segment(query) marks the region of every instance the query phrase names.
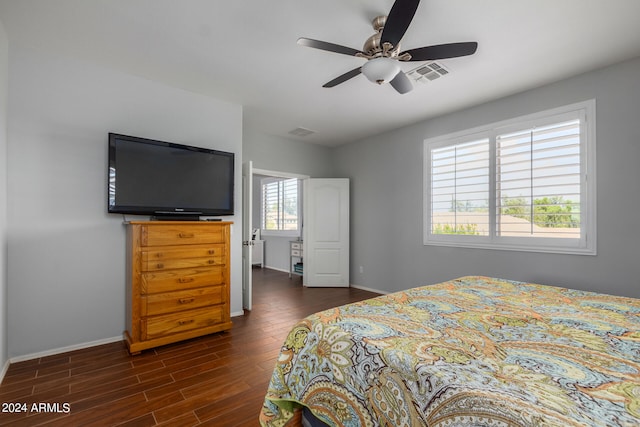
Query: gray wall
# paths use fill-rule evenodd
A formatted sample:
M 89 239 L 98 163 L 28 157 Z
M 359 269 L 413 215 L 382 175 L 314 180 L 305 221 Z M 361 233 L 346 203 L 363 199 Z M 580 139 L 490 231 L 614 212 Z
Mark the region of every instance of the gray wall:
M 254 168 L 300 174 L 318 178 L 333 177 L 333 170 L 332 149 L 318 144 L 306 143 L 280 138 L 245 128 L 243 132 L 243 157 L 244 161 L 252 160 Z
M 252 160 L 254 168 L 272 171 L 292 173 L 306 175 L 315 178 L 333 177 L 333 168 L 332 149 L 318 144 L 297 142 L 280 138 L 254 131 L 245 128 L 243 138 L 243 157 L 245 161 Z M 275 269 L 289 271 L 289 241 L 296 238 L 288 237 L 264 236 L 265 244 L 266 266 Z M 259 227 L 259 217 L 260 202 L 256 195 L 259 191 L 259 178 L 254 179 L 253 227 Z
M 121 337 L 125 326 L 125 230 L 122 216 L 106 214 L 107 132 L 115 132 L 231 151 L 236 153 L 236 182 L 241 184 L 242 140 L 242 107 L 79 61 L 34 51 L 11 45 L 9 57 L 9 122 L 8 145 L 10 160 L 8 170 L 8 298 L 11 303 L 8 309 L 8 357 L 26 356 Z M 241 185 L 235 185 L 236 215 L 227 218 L 235 222 L 232 228 L 231 312 L 242 313 L 241 254 Z
M 365 287 L 387 291 L 395 291 L 425 284 L 430 284 L 465 275 L 484 275 L 558 285 L 636 297 L 640 297 L 640 270 L 638 214 L 640 210 L 640 92 L 640 58 L 582 75 L 462 111 L 457 112 L 336 148 L 333 152 L 335 175 L 351 177 L 351 283 Z M 422 244 L 423 199 L 422 195 L 423 169 L 422 160 L 424 139 L 548 109 L 592 98 L 596 98 L 597 130 L 597 256 L 564 255 L 426 246 Z
M 8 360 L 7 343 L 7 265 L 7 149 L 7 113 L 8 57 L 8 44 L 7 37 L 2 22 L 0 22 L 0 382 L 3 375 L 3 371 Z

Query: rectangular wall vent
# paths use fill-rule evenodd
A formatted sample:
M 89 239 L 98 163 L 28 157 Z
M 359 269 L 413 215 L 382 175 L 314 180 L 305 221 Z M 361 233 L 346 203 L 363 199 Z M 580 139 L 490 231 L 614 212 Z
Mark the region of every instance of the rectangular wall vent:
M 413 82 L 422 83 L 424 84 L 435 80 L 447 75 L 451 72 L 441 64 L 436 62 L 431 62 L 429 63 L 423 64 L 414 69 L 411 70 L 406 73 L 407 75 Z

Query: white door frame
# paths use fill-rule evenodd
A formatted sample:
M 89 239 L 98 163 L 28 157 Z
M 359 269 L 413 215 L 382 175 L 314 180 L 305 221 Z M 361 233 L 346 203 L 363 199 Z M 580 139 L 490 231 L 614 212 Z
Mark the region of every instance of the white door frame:
M 285 172 L 253 168 L 253 175 L 263 175 L 281 178 L 291 178 L 306 179 L 311 176 L 294 173 Z
M 245 161 L 242 166 L 243 209 L 242 214 L 243 221 L 242 238 L 242 260 L 243 264 L 242 273 L 242 308 L 251 311 L 252 307 L 252 247 L 253 243 L 252 238 L 252 208 L 253 188 L 252 184 L 253 176 L 253 165 L 252 161 Z

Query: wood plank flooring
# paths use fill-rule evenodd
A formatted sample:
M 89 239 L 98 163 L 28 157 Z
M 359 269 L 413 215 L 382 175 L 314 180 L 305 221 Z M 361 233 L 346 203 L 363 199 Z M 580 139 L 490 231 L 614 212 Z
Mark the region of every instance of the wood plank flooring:
M 14 404 L 25 405 L 28 412 L 16 413 L 0 412 L 0 425 L 5 426 L 176 426 L 257 426 L 260 409 L 281 344 L 290 328 L 301 318 L 320 310 L 373 297 L 374 293 L 351 288 L 304 288 L 299 277 L 288 279 L 288 274 L 272 270 L 256 268 L 254 272 L 253 291 L 253 310 L 241 317 L 233 317 L 233 330 L 145 351 L 136 356 L 129 356 L 123 341 L 12 364 L 0 386 L 0 410 L 16 410 Z

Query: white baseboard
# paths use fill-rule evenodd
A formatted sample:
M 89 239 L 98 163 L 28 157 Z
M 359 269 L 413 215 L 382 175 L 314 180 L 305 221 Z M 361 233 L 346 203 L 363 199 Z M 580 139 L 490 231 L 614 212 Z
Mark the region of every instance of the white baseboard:
M 386 295 L 390 293 L 391 292 L 385 291 L 383 291 L 366 287 L 358 285 L 350 284 L 350 287 L 366 291 L 383 295 Z
M 48 350 L 42 352 L 25 355 L 21 356 L 17 356 L 9 359 L 8 363 L 15 363 L 54 355 L 76 350 L 83 349 L 91 347 L 100 345 L 107 344 L 119 341 L 123 341 L 123 336 L 122 335 L 118 336 L 74 345 Z
M 277 271 L 283 272 L 289 274 L 289 270 L 284 269 L 270 266 L 266 265 L 265 264 L 264 268 Z
M 0 372 L 0 384 L 1 384 L 3 380 L 5 375 L 7 372 L 11 362 L 9 361 L 11 360 L 7 360 L 2 368 L 2 369 Z

